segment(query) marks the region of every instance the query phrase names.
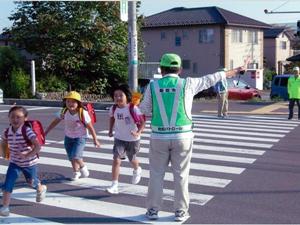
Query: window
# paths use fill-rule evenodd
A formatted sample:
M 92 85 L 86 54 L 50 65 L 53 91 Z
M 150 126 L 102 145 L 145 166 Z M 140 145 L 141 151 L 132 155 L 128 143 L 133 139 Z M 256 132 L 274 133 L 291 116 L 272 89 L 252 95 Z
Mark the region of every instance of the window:
M 282 49 L 286 49 L 287 48 L 286 44 L 287 46 L 286 41 L 280 41 L 280 48 Z
M 166 33 L 165 32 L 161 32 L 160 35 L 161 40 L 166 39 Z
M 182 60 L 182 68 L 185 69 L 189 70 L 190 68 L 190 60 Z
M 241 43 L 243 42 L 242 31 L 243 30 L 235 29 L 237 30 L 232 30 L 232 42 L 235 43 Z
M 181 37 L 177 36 L 175 38 L 175 46 L 181 46 Z
M 288 78 L 281 78 L 280 86 L 285 87 L 287 87 L 288 83 Z
M 198 73 L 198 67 L 197 63 L 193 63 L 193 73 L 196 74 Z
M 258 44 L 258 32 L 256 31 L 248 31 L 248 43 Z
M 188 33 L 185 29 L 184 31 L 183 29 L 182 34 L 183 39 L 188 39 Z
M 200 29 L 199 32 L 199 43 L 213 43 L 214 41 L 214 30 L 212 29 Z

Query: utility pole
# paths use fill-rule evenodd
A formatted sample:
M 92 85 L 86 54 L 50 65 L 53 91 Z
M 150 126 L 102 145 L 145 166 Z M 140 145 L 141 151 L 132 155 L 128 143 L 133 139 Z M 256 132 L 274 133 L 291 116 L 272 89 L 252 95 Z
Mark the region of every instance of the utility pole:
M 128 51 L 129 51 L 128 57 L 129 61 L 129 65 L 128 69 L 129 73 L 129 86 L 133 91 L 137 91 L 138 82 L 138 53 L 137 36 L 136 15 L 136 2 L 137 1 L 133 0 L 132 1 L 128 1 L 128 41 L 129 47 Z

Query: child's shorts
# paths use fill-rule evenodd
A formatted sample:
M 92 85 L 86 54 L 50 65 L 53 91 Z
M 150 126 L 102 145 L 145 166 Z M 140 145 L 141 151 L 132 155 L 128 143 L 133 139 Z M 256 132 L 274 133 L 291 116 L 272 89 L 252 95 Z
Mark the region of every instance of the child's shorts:
M 86 143 L 86 139 L 85 137 L 73 138 L 72 138 L 65 136 L 64 143 L 65 148 L 67 153 L 68 158 L 70 161 L 74 159 L 82 159 L 83 157 L 83 151 Z
M 7 192 L 12 193 L 15 183 L 18 178 L 19 177 L 21 172 L 23 173 L 27 183 L 32 187 L 35 189 L 37 189 L 38 185 L 40 184 L 40 180 L 38 178 L 38 170 L 37 165 L 33 165 L 29 167 L 21 167 L 13 163 L 10 163 L 7 171 L 5 181 L 3 185 L 2 190 Z
M 123 141 L 115 138 L 114 140 L 113 153 L 113 158 L 115 159 L 119 158 L 121 159 L 125 159 L 126 157 L 124 156 L 127 156 L 129 161 L 131 161 L 135 159 L 136 158 L 136 154 L 139 152 L 140 146 L 140 140 L 134 141 Z

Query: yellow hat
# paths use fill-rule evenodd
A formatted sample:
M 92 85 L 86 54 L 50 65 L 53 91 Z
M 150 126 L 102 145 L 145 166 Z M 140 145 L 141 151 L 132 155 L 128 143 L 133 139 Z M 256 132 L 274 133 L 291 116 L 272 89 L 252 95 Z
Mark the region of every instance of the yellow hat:
M 70 91 L 72 92 L 67 93 L 64 98 L 65 99 L 73 99 L 79 101 L 81 101 L 81 97 L 79 93 L 75 91 Z

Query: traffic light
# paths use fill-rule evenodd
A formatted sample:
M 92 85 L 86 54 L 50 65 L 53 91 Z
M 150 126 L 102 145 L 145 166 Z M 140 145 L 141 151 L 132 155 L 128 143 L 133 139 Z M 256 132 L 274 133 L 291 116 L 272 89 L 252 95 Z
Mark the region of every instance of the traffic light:
M 299 38 L 300 36 L 300 20 L 298 20 L 297 23 L 297 33 L 296 33 Z

